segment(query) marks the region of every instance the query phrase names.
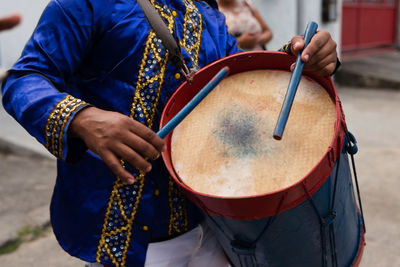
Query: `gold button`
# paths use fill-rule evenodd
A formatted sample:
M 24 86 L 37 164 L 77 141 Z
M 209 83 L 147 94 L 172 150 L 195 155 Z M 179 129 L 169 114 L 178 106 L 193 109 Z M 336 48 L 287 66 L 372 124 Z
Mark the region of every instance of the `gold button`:
M 174 11 L 176 10 L 172 11 L 172 15 L 175 17 L 177 17 L 177 15 L 178 15 L 176 11 Z
M 149 229 L 150 228 L 146 225 L 145 224 L 142 228 L 143 231 L 148 231 Z
M 181 74 L 179 73 L 175 73 L 174 77 L 175 77 L 176 80 L 179 80 L 181 78 Z
M 160 194 L 160 190 L 159 189 L 155 189 L 154 194 L 155 196 L 159 196 Z

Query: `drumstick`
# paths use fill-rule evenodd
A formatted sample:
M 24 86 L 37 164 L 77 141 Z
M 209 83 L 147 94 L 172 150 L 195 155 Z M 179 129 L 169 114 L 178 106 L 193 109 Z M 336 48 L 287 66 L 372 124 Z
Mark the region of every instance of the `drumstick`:
M 306 28 L 304 36 L 304 40 L 305 44 L 302 50 L 298 54 L 295 66 L 291 76 L 287 91 L 285 97 L 275 128 L 273 135 L 273 138 L 277 140 L 281 140 L 289 115 L 294 99 L 302 74 L 304 66 L 304 63 L 301 58 L 301 54 L 309 43 L 314 34 L 315 34 L 318 27 L 318 24 L 312 21 L 313 22 L 309 22 Z
M 221 82 L 223 78 L 227 76 L 229 72 L 229 67 L 225 66 L 209 81 L 207 85 L 202 88 L 179 112 L 166 124 L 157 133 L 158 137 L 164 138 L 185 118 L 205 97 Z

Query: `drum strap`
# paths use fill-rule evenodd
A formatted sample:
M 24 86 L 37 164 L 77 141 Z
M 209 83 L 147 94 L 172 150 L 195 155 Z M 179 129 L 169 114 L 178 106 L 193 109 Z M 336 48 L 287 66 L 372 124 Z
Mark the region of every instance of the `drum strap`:
M 182 54 L 181 49 L 178 45 L 174 37 L 170 32 L 160 15 L 152 5 L 149 0 L 137 0 L 137 2 L 141 8 L 147 20 L 151 27 L 159 38 L 161 39 L 163 44 L 170 53 L 170 58 L 171 62 L 177 66 L 188 82 L 191 82 L 193 78 L 194 72 L 187 67 L 186 63 Z
M 353 173 L 355 181 L 357 193 L 358 201 L 359 206 L 363 224 L 363 228 L 364 232 L 366 232 L 366 228 L 365 223 L 363 212 L 361 197 L 358 180 L 355 164 L 354 156 L 358 151 L 357 142 L 354 136 L 351 132 L 347 131 L 346 130 L 346 135 L 348 142 L 347 150 L 351 158 Z

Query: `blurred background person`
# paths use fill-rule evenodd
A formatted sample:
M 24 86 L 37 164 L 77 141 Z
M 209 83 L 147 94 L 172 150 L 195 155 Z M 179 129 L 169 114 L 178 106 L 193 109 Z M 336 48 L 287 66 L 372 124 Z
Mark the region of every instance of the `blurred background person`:
M 218 0 L 219 8 L 221 12 L 225 15 L 228 28 L 228 32 L 236 38 L 238 43 L 238 47 L 246 51 L 261 50 L 266 50 L 266 45 L 272 38 L 272 32 L 255 7 L 245 0 Z
M 6 30 L 10 29 L 18 25 L 21 21 L 21 15 L 20 15 L 16 13 L 4 17 L 0 17 L 0 32 Z M 0 65 L 0 83 L 4 78 L 6 74 L 6 72 Z
M 21 16 L 18 14 L 12 14 L 5 17 L 0 17 L 0 31 L 1 31 L 5 30 L 10 29 L 18 25 L 21 21 Z

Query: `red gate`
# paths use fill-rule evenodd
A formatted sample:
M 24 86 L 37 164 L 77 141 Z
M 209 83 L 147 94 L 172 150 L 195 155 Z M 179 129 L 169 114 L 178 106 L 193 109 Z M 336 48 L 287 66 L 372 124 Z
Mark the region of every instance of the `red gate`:
M 397 0 L 343 0 L 342 27 L 342 50 L 345 51 L 376 47 L 395 43 L 397 18 Z

